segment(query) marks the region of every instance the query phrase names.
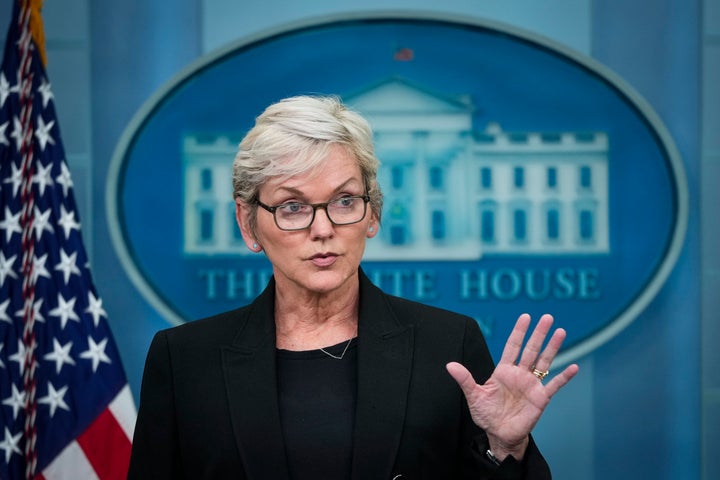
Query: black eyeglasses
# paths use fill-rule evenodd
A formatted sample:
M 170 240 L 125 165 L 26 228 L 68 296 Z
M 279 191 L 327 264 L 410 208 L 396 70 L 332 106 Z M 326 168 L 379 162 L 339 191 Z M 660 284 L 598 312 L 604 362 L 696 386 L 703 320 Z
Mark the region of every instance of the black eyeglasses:
M 312 204 L 293 202 L 272 206 L 267 205 L 257 200 L 256 204 L 273 214 L 277 227 L 285 231 L 291 231 L 307 229 L 313 224 L 315 213 L 318 208 L 324 209 L 331 223 L 335 225 L 348 225 L 360 222 L 365 217 L 367 204 L 370 199 L 368 195 L 361 196 L 345 196 L 329 202 Z

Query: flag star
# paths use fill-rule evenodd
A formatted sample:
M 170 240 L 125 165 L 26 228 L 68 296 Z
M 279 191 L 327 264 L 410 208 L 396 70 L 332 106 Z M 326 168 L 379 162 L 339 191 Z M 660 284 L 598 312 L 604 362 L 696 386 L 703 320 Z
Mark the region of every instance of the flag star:
M 5 133 L 9 124 L 9 121 L 0 125 L 0 144 L 8 145 L 9 147 L 9 142 Z
M 55 145 L 55 142 L 50 133 L 50 131 L 56 122 L 52 119 L 47 125 L 41 116 L 37 116 L 37 124 L 35 134 L 40 144 L 41 150 L 44 151 L 48 143 Z
M 88 294 L 88 301 L 89 305 L 84 312 L 89 313 L 93 316 L 93 322 L 96 328 L 99 325 L 100 317 L 107 317 L 107 313 L 102 307 L 102 299 L 95 297 L 91 290 Z
M 80 224 L 75 221 L 75 212 L 73 211 L 68 212 L 62 204 L 60 217 L 57 223 L 62 226 L 66 239 L 68 239 L 70 234 L 73 229 L 80 231 Z
M 70 174 L 70 172 L 65 162 L 64 161 L 60 163 L 61 173 L 58 177 L 55 178 L 56 182 L 62 185 L 63 189 L 63 195 L 67 196 L 69 189 L 73 187 L 73 183 Z
M 40 322 L 44 322 L 45 320 L 40 311 L 40 309 L 43 303 L 44 299 L 40 297 L 33 305 L 33 316 L 35 321 Z M 23 318 L 25 313 L 23 309 L 16 311 L 15 315 L 18 317 Z
M 21 376 L 24 372 L 25 362 L 25 357 L 26 351 L 25 346 L 21 340 L 18 340 L 18 351 L 14 354 L 8 357 L 8 359 L 17 363 L 18 363 L 19 369 Z
M 4 73 L 0 72 L 0 107 L 3 106 L 8 96 L 12 93 L 17 93 L 19 90 L 18 85 L 10 86 L 10 85 L 5 76 Z
M 68 321 L 71 320 L 75 321 L 79 323 L 80 319 L 73 309 L 76 301 L 76 296 L 67 301 L 65 300 L 61 293 L 58 293 L 58 306 L 50 311 L 49 314 L 60 318 L 62 330 L 66 327 Z
M 88 350 L 80 354 L 80 358 L 88 359 L 92 361 L 93 372 L 95 373 L 100 363 L 103 362 L 110 364 L 112 363 L 109 357 L 106 355 L 105 350 L 108 340 L 108 338 L 103 339 L 100 343 L 96 343 L 91 336 L 88 336 Z
M 35 285 L 40 277 L 52 278 L 50 274 L 45 265 L 48 255 L 47 253 L 39 258 L 35 256 L 33 258 L 33 267 L 31 277 L 32 283 Z
M 60 344 L 56 338 L 53 338 L 53 351 L 45 355 L 43 358 L 47 360 L 55 362 L 56 372 L 59 375 L 64 364 L 75 365 L 75 362 L 70 355 L 70 350 L 72 346 L 72 342 L 69 342 L 64 346 Z
M 11 163 L 12 172 L 9 178 L 5 179 L 3 183 L 13 183 L 13 197 L 17 196 L 17 193 L 22 183 L 22 170 L 13 163 Z
M 8 464 L 13 453 L 17 453 L 19 455 L 23 455 L 18 446 L 23 433 L 21 432 L 14 436 L 11 434 L 9 429 L 5 426 L 5 436 L 4 440 L 0 444 L 0 449 L 5 450 L 5 463 Z
M 40 211 L 36 205 L 34 208 L 34 213 L 33 228 L 35 232 L 36 236 L 36 240 L 40 240 L 42 233 L 46 230 L 53 234 L 54 231 L 49 220 L 50 214 L 52 213 L 50 208 L 43 212 Z
M 12 389 L 11 396 L 7 398 L 2 401 L 3 404 L 12 407 L 13 411 L 13 418 L 16 419 L 19 411 L 24 408 L 25 402 L 25 392 L 20 392 L 17 388 L 14 383 L 11 385 Z
M 32 183 L 38 184 L 38 189 L 41 196 L 45 194 L 45 188 L 54 184 L 51 174 L 51 170 L 53 165 L 54 164 L 50 163 L 46 166 L 39 164 L 37 172 L 32 178 Z
M 46 404 L 50 406 L 50 416 L 52 419 L 58 407 L 70 412 L 69 406 L 65 403 L 64 397 L 68 389 L 68 386 L 62 387 L 57 391 L 52 384 L 53 383 L 48 382 L 48 392 L 47 396 L 38 399 L 38 403 Z
M 10 136 L 15 139 L 16 146 L 16 150 L 20 153 L 23 140 L 23 128 L 21 123 L 18 117 L 14 115 L 13 120 L 13 130 Z
M 0 228 L 5 230 L 6 243 L 9 243 L 13 233 L 22 234 L 22 229 L 20 225 L 20 219 L 21 211 L 18 211 L 14 216 L 8 206 L 5 206 L 5 212 L 4 219 L 0 223 Z
M 2 358 L 0 355 L 0 367 L 5 368 L 5 365 L 3 361 L 2 363 Z M 0 351 L 1 353 L 4 347 L 4 344 L 0 343 Z
M 8 315 L 7 313 L 7 309 L 10 303 L 10 299 L 6 299 L 4 302 L 0 303 L 0 319 L 1 321 L 5 321 L 12 324 L 12 320 L 11 319 Z
M 41 85 L 38 88 L 38 92 L 42 95 L 43 101 L 43 108 L 46 108 L 49 100 L 53 98 L 53 94 L 51 90 L 51 86 L 47 79 L 43 77 Z
M 11 319 L 8 315 L 7 313 L 7 309 L 10 303 L 10 299 L 6 299 L 4 302 L 0 303 L 0 321 L 5 321 L 12 324 L 12 320 Z
M 72 274 L 81 275 L 80 271 L 76 264 L 77 252 L 73 252 L 69 257 L 63 248 L 60 251 L 61 260 L 54 268 L 55 270 L 62 271 L 65 285 L 67 285 Z M 1 281 L 0 285 L 2 285 Z
M 18 278 L 16 273 L 12 269 L 14 263 L 17 257 L 17 253 L 8 259 L 5 258 L 4 252 L 0 250 L 0 287 L 4 284 L 6 277 Z M 2 310 L 0 310 L 0 319 L 3 319 L 2 314 Z

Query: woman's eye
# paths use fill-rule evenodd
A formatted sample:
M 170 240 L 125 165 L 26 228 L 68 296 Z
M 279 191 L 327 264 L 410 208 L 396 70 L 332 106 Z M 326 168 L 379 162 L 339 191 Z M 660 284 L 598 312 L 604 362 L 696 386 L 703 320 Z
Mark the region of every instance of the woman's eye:
M 304 206 L 303 204 L 297 203 L 286 203 L 288 204 L 284 204 L 279 207 L 284 213 L 297 213 L 302 211 Z

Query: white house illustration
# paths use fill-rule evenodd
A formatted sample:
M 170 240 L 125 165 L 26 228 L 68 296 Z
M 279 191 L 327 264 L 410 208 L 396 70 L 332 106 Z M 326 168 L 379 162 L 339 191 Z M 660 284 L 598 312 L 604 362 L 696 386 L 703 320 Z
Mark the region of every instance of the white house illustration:
M 495 122 L 478 131 L 473 124 L 474 107 L 467 96 L 452 98 L 427 91 L 400 79 L 390 79 L 343 100 L 369 119 L 374 132 L 377 156 L 381 159 L 379 178 L 385 199 L 380 235 L 368 242 L 364 260 L 458 260 L 498 254 L 531 255 L 607 254 L 609 250 L 608 183 L 608 138 L 604 132 L 506 132 Z M 207 139 L 188 135 L 184 140 L 185 221 L 185 252 L 192 254 L 247 254 L 234 221 L 234 204 L 231 197 L 230 173 L 237 142 L 222 136 Z

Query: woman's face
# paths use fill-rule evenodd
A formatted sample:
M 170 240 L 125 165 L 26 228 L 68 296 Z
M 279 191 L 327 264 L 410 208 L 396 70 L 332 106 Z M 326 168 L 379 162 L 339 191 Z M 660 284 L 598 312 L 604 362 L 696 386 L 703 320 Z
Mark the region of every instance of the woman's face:
M 376 218 L 369 205 L 362 221 L 354 224 L 337 226 L 330 222 L 324 209 L 317 208 L 313 222 L 309 228 L 296 231 L 284 231 L 279 229 L 275 223 L 272 213 L 262 208 L 257 210 L 257 226 L 254 237 L 248 226 L 248 212 L 250 207 L 238 201 L 237 216 L 245 241 L 251 250 L 263 249 L 272 264 L 278 288 L 287 293 L 295 292 L 300 295 L 329 293 L 352 287 L 351 279 L 355 279 L 365 247 L 366 238 L 374 237 L 378 229 Z M 322 168 L 317 172 L 302 174 L 288 179 L 272 178 L 259 189 L 259 200 L 266 205 L 274 206 L 288 202 L 297 202 L 311 204 L 328 202 L 344 196 L 366 195 L 364 183 L 356 159 L 342 146 L 333 146 Z

